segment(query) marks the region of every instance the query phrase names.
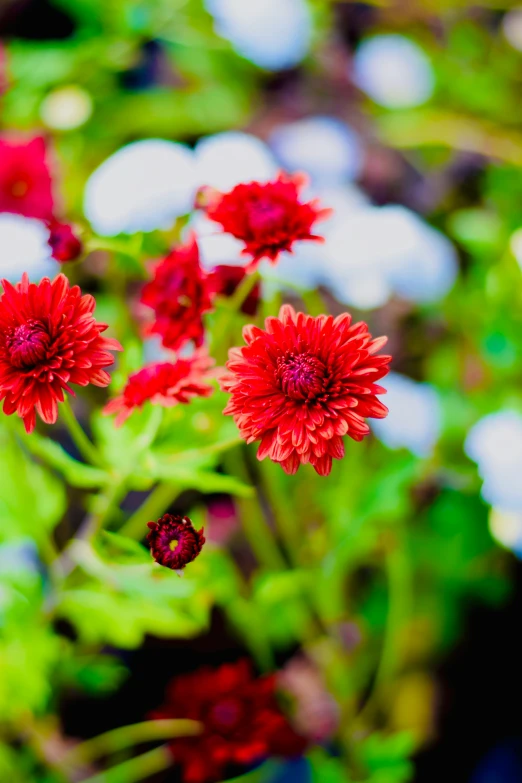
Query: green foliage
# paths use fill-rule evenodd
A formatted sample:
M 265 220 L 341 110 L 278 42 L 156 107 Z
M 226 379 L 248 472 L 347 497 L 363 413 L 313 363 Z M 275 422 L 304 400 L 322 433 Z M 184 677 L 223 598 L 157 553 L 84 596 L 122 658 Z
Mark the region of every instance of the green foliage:
M 6 43 L 10 87 L 0 98 L 2 133 L 41 130 L 49 136 L 63 216 L 78 221 L 86 251 L 81 263 L 63 268 L 71 280 L 96 293 L 97 316 L 126 347 L 112 370 L 111 397 L 156 349 L 142 341 L 137 310 L 138 289 L 149 274 L 149 260 L 163 256 L 187 228 L 188 215 L 164 231 L 106 238 L 93 235 L 82 213 L 84 186 L 92 170 L 122 145 L 140 138 L 165 138 L 190 144 L 207 134 L 245 128 L 266 139 L 279 123 L 315 113 L 349 117 L 366 143 L 360 180 L 371 196 L 413 206 L 454 241 L 461 266 L 455 286 L 443 301 L 419 306 L 396 298 L 386 307 L 364 313 L 373 333 L 389 332 L 395 370 L 437 387 L 444 425 L 433 454 L 422 458 L 404 450 L 389 450 L 371 436 L 361 444 L 346 440 L 346 454 L 325 480 L 305 465 L 292 477 L 268 461 L 257 463 L 254 446 L 242 445 L 233 419 L 222 415 L 228 398 L 215 381 L 213 396 L 168 409 L 146 404 L 118 428 L 102 412 L 104 390 L 80 389 L 75 409 L 95 451 L 92 461 L 66 436 L 64 420 L 27 435 L 20 421 L 1 415 L 0 434 L 0 783 L 62 783 L 69 780 L 138 780 L 140 762 L 131 757 L 106 759 L 107 777 L 98 759 L 86 770 L 62 770 L 69 742 L 59 721 L 63 693 L 96 699 L 97 710 L 128 676 L 126 662 L 147 637 L 190 642 L 209 631 L 213 612 L 237 640 L 239 648 L 225 652 L 250 655 L 261 672 L 272 672 L 292 655 L 305 657 L 339 708 L 339 726 L 328 741 L 306 753 L 313 783 L 405 783 L 415 778 L 412 757 L 432 731 L 410 710 L 405 732 L 396 708 L 402 679 L 416 672 L 432 685 L 434 665 L 459 640 L 469 605 L 499 608 L 510 592 L 510 554 L 501 551 L 488 532 L 488 507 L 480 495 L 482 478 L 462 450 L 466 434 L 479 417 L 505 406 L 522 411 L 520 387 L 522 294 L 520 253 L 512 234 L 522 228 L 522 133 L 520 127 L 520 53 L 505 40 L 500 9 L 485 3 L 470 11 L 454 0 L 421 3 L 415 13 L 401 9 L 400 31 L 420 43 L 433 65 L 436 89 L 428 105 L 396 112 L 368 100 L 348 82 L 350 54 L 342 40 L 398 30 L 385 3 L 377 3 L 366 21 L 350 3 L 310 0 L 314 31 L 310 55 L 300 67 L 273 76 L 241 57 L 225 39 L 201 0 L 53 0 L 77 25 L 71 38 L 39 41 L 14 37 Z M 208 538 L 202 552 L 181 576 L 155 563 L 145 543 L 146 523 L 169 511 L 187 513 Z M 341 311 L 335 290 L 282 290 L 265 282 L 261 313 L 272 316 L 284 300 L 314 314 Z M 219 299 L 214 312 L 205 316 L 209 347 L 220 365 L 230 346 L 242 344 L 241 330 L 247 319 Z M 76 128 L 53 130 L 45 116 L 45 100 L 67 87 L 80 90 L 90 110 Z M 161 66 L 154 84 L 129 86 L 128 74 L 143 67 L 143 48 L 152 41 L 161 48 Z M 230 530 L 223 531 L 207 507 L 224 496 L 232 504 Z M 278 762 L 269 762 L 237 780 L 268 783 L 281 772 Z M 431 716 L 427 693 L 414 683 L 414 695 Z M 289 699 L 298 719 L 308 711 Z
M 31 460 L 11 433 L 0 431 L 0 540 L 8 540 L 26 535 L 41 541 L 62 517 L 66 506 L 65 487 L 61 481 L 40 465 Z

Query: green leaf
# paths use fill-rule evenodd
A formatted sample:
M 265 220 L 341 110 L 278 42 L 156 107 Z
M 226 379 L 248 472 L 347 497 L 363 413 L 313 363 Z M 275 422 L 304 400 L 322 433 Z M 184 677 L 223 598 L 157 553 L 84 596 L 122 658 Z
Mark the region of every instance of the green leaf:
M 307 757 L 310 764 L 312 783 L 351 783 L 352 779 L 350 778 L 343 762 L 339 759 L 328 756 L 326 752 L 321 749 L 317 748 L 308 753 Z
M 101 532 L 101 536 L 107 543 L 105 548 L 108 554 L 112 553 L 114 557 L 122 556 L 133 561 L 144 563 L 150 563 L 151 557 L 150 552 L 140 543 L 133 539 L 118 534 L 113 532 L 105 530 Z
M 46 464 L 60 472 L 71 486 L 88 489 L 102 487 L 113 479 L 104 471 L 78 461 L 69 455 L 62 446 L 49 438 L 45 438 L 34 432 L 24 436 L 24 444 L 32 454 L 41 458 Z
M 408 732 L 402 732 L 392 735 L 387 735 L 377 732 L 369 736 L 361 746 L 361 755 L 371 774 L 370 780 L 374 783 L 406 783 L 412 779 L 414 774 L 414 767 L 409 758 L 416 749 L 416 743 L 412 735 Z
M 98 551 L 85 542 L 77 542 L 70 549 L 71 556 L 84 572 L 84 581 L 79 583 L 77 575 L 75 585 L 62 591 L 58 597 L 57 612 L 75 625 L 82 640 L 88 643 L 107 643 L 123 647 L 135 647 L 141 644 L 146 633 L 166 637 L 190 637 L 200 632 L 207 626 L 213 597 L 207 586 L 209 569 L 204 560 L 204 552 L 181 577 L 174 572 L 153 562 L 147 552 L 147 563 L 133 561 L 129 562 L 129 553 L 121 548 L 116 556 L 105 549 Z M 110 535 L 112 552 L 114 542 L 119 543 L 122 537 Z
M 14 437 L 9 434 L 0 432 L 0 529 L 1 541 L 28 535 L 39 541 L 55 526 L 62 517 L 66 506 L 66 496 L 64 484 L 43 467 L 31 460 Z

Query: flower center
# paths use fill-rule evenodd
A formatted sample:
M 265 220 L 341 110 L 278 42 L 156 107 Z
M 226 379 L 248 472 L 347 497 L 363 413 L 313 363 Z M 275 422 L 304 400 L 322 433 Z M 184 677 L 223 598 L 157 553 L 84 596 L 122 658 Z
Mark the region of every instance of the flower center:
M 285 209 L 283 205 L 274 202 L 270 200 L 260 200 L 252 203 L 251 206 L 249 219 L 250 227 L 256 231 L 266 231 L 278 225 L 285 218 Z
M 6 344 L 10 360 L 12 365 L 20 369 L 27 369 L 35 366 L 46 356 L 51 340 L 50 336 L 44 324 L 38 321 L 29 321 L 11 330 L 7 337 Z
M 11 195 L 16 198 L 23 198 L 27 193 L 29 189 L 29 186 L 27 182 L 23 180 L 17 180 L 12 183 L 11 188 Z
M 289 397 L 297 400 L 314 399 L 321 395 L 325 387 L 326 366 L 317 357 L 308 353 L 296 354 L 290 353 L 278 360 L 277 371 L 283 393 Z
M 210 717 L 212 722 L 217 729 L 223 731 L 233 729 L 239 722 L 242 716 L 242 711 L 240 702 L 236 699 L 231 699 L 222 700 L 213 705 L 210 711 Z

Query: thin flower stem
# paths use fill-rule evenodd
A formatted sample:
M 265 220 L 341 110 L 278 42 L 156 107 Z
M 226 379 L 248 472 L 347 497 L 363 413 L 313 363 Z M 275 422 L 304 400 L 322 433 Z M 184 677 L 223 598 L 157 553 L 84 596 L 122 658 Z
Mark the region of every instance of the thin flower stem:
M 120 503 L 127 494 L 127 481 L 125 477 L 119 481 L 115 481 L 102 496 L 98 499 L 99 507 L 94 513 L 89 516 L 83 524 L 78 537 L 84 540 L 91 540 L 111 519 L 118 508 Z
M 166 740 L 181 737 L 194 736 L 200 734 L 202 730 L 201 723 L 191 720 L 166 719 L 147 721 L 120 727 L 109 731 L 81 743 L 75 747 L 64 756 L 62 760 L 65 764 L 80 764 L 93 762 L 102 757 L 113 754 L 142 743 L 160 740 Z
M 228 301 L 228 305 L 229 309 L 235 312 L 239 311 L 246 300 L 255 288 L 256 284 L 260 282 L 261 278 L 260 272 L 257 270 L 245 275 L 236 289 Z
M 385 559 L 385 571 L 388 583 L 388 612 L 380 658 L 369 697 L 357 716 L 358 721 L 364 721 L 372 716 L 387 685 L 394 676 L 399 664 L 400 650 L 400 633 L 406 618 L 411 615 L 411 584 L 409 563 L 405 546 L 404 534 L 400 536 L 386 552 Z
M 275 466 L 266 459 L 258 463 L 261 480 L 261 487 L 265 494 L 278 530 L 283 540 L 289 561 L 295 566 L 299 565 L 300 558 L 299 556 L 303 540 L 303 532 L 297 519 L 288 495 L 278 491 L 273 470 L 274 466 L 281 471 L 280 466 Z
M 271 570 L 283 570 L 287 567 L 285 561 L 279 549 L 269 526 L 266 522 L 259 506 L 257 499 L 238 499 L 239 515 L 245 537 L 259 564 Z M 247 483 L 251 482 L 243 458 L 243 452 L 238 448 L 227 453 L 225 457 L 226 464 L 230 469 L 230 473 L 236 476 Z
M 167 744 L 148 752 L 123 762 L 103 772 L 97 774 L 81 781 L 81 783 L 138 783 L 138 781 L 148 780 L 155 774 L 169 768 L 172 764 L 174 759 L 169 750 Z
M 94 445 L 87 436 L 78 421 L 73 411 L 67 396 L 60 409 L 63 421 L 66 425 L 74 443 L 85 460 L 91 464 L 103 467 L 103 463 L 97 450 Z
M 155 521 L 164 514 L 180 492 L 179 487 L 171 482 L 167 483 L 165 482 L 157 485 L 134 514 L 129 517 L 119 531 L 120 534 L 135 539 L 142 539 L 147 531 L 146 524 L 149 521 Z
M 259 271 L 257 270 L 249 274 L 246 274 L 232 296 L 224 303 L 224 308 L 214 330 L 218 343 L 212 346 L 212 354 L 220 365 L 225 362 L 228 348 L 230 344 L 229 340 L 232 335 L 237 313 L 240 311 L 243 304 L 261 278 Z

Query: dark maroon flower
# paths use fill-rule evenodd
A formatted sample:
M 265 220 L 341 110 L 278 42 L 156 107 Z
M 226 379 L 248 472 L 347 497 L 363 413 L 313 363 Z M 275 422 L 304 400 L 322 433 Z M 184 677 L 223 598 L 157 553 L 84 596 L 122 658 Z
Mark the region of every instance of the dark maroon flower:
M 53 205 L 52 182 L 47 157 L 46 145 L 44 139 L 39 136 L 28 140 L 0 138 L 0 212 L 10 212 L 47 221 L 53 219 Z
M 209 292 L 214 295 L 220 295 L 226 297 L 231 297 L 235 292 L 247 273 L 245 267 L 230 265 L 218 265 L 209 273 L 208 282 Z M 240 309 L 246 315 L 253 316 L 256 314 L 259 304 L 261 287 L 258 281 L 244 301 Z
M 324 241 L 322 237 L 312 233 L 313 226 L 318 221 L 327 218 L 331 213 L 330 209 L 321 208 L 317 200 L 306 202 L 300 201 L 300 192 L 307 179 L 301 174 L 292 175 L 280 174 L 276 180 L 267 183 L 253 182 L 238 185 L 225 195 L 205 188 L 198 202 L 203 205 L 208 217 L 221 225 L 224 232 L 229 233 L 246 244 L 242 254 L 252 257 L 247 269 L 254 269 L 264 256 L 275 263 L 282 251 L 291 252 L 294 242 L 300 240 Z
M 141 302 L 154 310 L 154 320 L 147 328 L 147 334 L 159 334 L 165 347 L 176 350 L 189 340 L 193 340 L 197 348 L 202 345 L 204 337 L 204 327 L 202 315 L 212 307 L 207 285 L 206 275 L 200 265 L 198 245 L 193 235 L 187 245 L 175 249 L 155 267 L 153 279 L 143 287 Z
M 66 223 L 62 223 L 54 219 L 48 223 L 50 234 L 48 242 L 52 250 L 52 257 L 61 263 L 69 262 L 77 259 L 81 254 L 83 249 L 81 240 L 76 236 L 71 225 Z
M 237 768 L 245 768 L 261 762 L 269 756 L 293 757 L 302 754 L 307 742 L 293 730 L 277 703 L 275 675 L 253 678 L 250 664 L 244 660 L 224 665 L 217 669 L 206 668 L 175 678 L 168 688 L 166 704 L 151 714 L 154 719 L 191 719 L 202 723 L 203 732 L 196 737 L 177 738 L 169 743 L 175 761 L 182 766 L 184 783 L 215 783 L 222 780 Z
M 189 517 L 183 517 L 166 514 L 156 522 L 148 522 L 150 531 L 146 537 L 153 557 L 159 564 L 171 569 L 178 571 L 182 570 L 186 565 L 194 560 L 200 553 L 205 541 L 203 528 L 196 532 Z

